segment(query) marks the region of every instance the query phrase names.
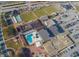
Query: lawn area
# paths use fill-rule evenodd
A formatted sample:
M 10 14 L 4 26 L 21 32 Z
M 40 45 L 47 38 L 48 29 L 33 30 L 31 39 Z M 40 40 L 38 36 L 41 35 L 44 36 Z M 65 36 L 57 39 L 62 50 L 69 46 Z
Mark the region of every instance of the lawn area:
M 50 14 L 57 11 L 57 9 L 56 8 L 52 6 L 47 6 L 49 7 L 44 7 L 44 9 L 47 13 L 47 15 L 51 15 Z
M 5 40 L 9 37 L 8 34 L 8 29 L 6 28 L 7 29 L 3 29 L 3 35 Z
M 16 50 L 20 48 L 21 47 L 22 47 L 21 43 L 16 39 L 10 39 L 12 40 L 5 41 L 7 48 L 14 48 Z
M 15 30 L 12 24 L 11 26 L 4 28 L 3 31 L 4 38 L 5 40 L 10 38 L 16 35 L 17 32 Z
M 43 7 L 34 11 L 33 12 L 39 17 L 44 16 L 42 15 L 46 15 L 46 12 L 45 12 Z
M 45 6 L 47 7 L 43 7 L 39 9 L 33 10 L 32 12 L 22 13 L 20 14 L 22 19 L 27 22 L 38 18 L 45 15 L 50 15 L 52 13 L 57 11 L 57 9 L 55 7 L 51 6 Z
M 1 23 L 1 18 L 0 20 L 0 25 Z
M 0 21 L 1 22 L 3 27 L 6 27 L 7 25 L 7 24 L 2 18 Z
M 29 12 L 21 14 L 21 18 L 25 21 L 28 22 L 30 19 L 30 21 L 36 19 L 37 17 L 32 13 L 34 12 Z
M 77 11 L 79 11 L 79 6 L 76 6 Z
M 1 14 L 0 17 L 0 24 L 2 24 L 1 19 Z

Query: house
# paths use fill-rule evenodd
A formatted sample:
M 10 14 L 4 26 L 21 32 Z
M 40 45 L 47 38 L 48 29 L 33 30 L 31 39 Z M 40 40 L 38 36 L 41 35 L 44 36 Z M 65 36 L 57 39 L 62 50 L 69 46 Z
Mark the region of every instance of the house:
M 60 25 L 58 22 L 58 21 L 50 19 L 49 20 L 47 16 L 43 16 L 40 20 L 45 27 L 45 28 L 50 30 L 49 34 L 50 32 L 53 33 L 55 34 L 53 35 L 57 35 L 59 33 L 63 33 L 64 31 L 64 30 Z

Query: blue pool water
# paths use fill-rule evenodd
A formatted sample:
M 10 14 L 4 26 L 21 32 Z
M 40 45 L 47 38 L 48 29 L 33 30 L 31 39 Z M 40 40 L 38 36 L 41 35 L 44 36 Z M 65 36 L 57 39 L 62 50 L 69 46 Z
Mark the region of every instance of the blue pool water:
M 25 38 L 30 45 L 32 42 L 32 36 L 34 35 L 30 34 L 29 35 L 25 35 Z

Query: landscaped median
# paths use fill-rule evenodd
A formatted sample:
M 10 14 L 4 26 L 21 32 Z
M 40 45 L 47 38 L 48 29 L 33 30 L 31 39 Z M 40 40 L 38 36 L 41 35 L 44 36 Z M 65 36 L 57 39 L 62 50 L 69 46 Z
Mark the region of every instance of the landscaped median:
M 50 15 L 52 13 L 57 11 L 57 9 L 53 6 L 45 6 L 39 9 L 34 10 L 30 12 L 27 12 L 23 11 L 26 13 L 22 13 L 20 14 L 22 19 L 27 22 L 30 21 L 34 20 L 42 16 L 46 15 Z

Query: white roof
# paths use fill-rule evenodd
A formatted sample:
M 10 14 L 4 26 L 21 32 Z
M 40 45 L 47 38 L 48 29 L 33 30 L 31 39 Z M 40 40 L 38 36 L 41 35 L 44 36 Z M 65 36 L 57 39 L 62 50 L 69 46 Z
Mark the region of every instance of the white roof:
M 36 44 L 36 47 L 40 47 L 41 45 L 41 43 L 39 42 L 34 43 Z

